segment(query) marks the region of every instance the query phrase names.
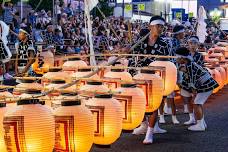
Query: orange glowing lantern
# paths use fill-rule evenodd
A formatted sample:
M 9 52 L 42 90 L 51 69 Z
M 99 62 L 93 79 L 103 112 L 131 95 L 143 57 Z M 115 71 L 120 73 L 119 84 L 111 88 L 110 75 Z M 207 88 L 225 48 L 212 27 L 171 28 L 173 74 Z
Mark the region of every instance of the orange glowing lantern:
M 55 130 L 54 118 L 50 110 L 46 107 L 39 104 L 39 100 L 34 99 L 30 100 L 21 100 L 17 102 L 18 106 L 13 109 L 14 110 L 7 111 L 4 117 L 3 123 L 4 129 L 5 142 L 7 147 L 7 150 L 15 152 L 23 151 L 32 152 L 49 152 L 53 151 L 54 146 Z
M 148 66 L 157 67 L 155 66 L 160 67 L 164 67 L 165 69 L 165 74 L 163 75 L 162 76 L 164 89 L 163 94 L 164 92 L 163 96 L 167 96 L 172 93 L 175 89 L 176 88 L 177 76 L 177 69 L 175 65 L 171 62 L 164 59 L 164 61 L 155 61 L 153 62 Z
M 208 57 L 213 57 L 219 60 L 220 61 L 224 61 L 225 60 L 225 56 L 221 53 L 213 53 L 208 55 L 210 56 Z
M 82 61 L 79 57 L 75 57 L 73 58 L 69 58 L 68 61 L 66 61 L 63 65 L 63 71 L 67 71 L 66 72 L 72 73 L 76 71 L 80 68 L 82 67 L 86 67 L 87 66 L 86 62 Z
M 104 79 L 108 81 L 105 81 L 105 85 L 112 90 L 116 89 L 116 88 L 120 87 L 121 83 L 114 80 L 119 80 L 131 82 L 132 81 L 132 77 L 130 73 L 127 72 L 123 69 L 119 69 L 115 68 L 117 69 L 111 69 L 111 71 L 110 71 L 106 73 L 105 72 Z
M 7 111 L 6 104 L 7 103 L 0 103 L 0 151 L 3 152 L 7 152 L 6 146 L 4 140 L 4 132 L 3 129 L 4 131 L 3 124 L 3 117 L 6 111 Z
M 142 88 L 146 96 L 146 112 L 153 112 L 158 109 L 162 101 L 163 95 L 163 89 L 164 91 L 163 85 L 162 78 L 156 74 L 155 75 L 155 71 L 149 70 L 141 70 L 141 72 L 133 77 L 133 80 L 141 82 L 143 82 L 138 86 Z
M 56 151 L 77 152 L 89 152 L 93 143 L 94 135 L 94 130 L 92 126 L 94 122 L 93 121 L 93 116 L 91 112 L 86 107 L 81 105 L 81 101 L 80 100 L 76 100 L 74 101 L 63 101 L 61 104 L 62 106 L 56 109 L 54 113 L 55 117 L 56 131 L 55 145 L 55 149 Z
M 223 84 L 222 87 L 223 88 L 226 83 L 226 79 L 227 77 L 226 72 L 224 68 L 220 66 L 221 67 L 218 67 L 214 68 L 220 72 Z
M 92 72 L 91 68 L 79 68 L 81 69 L 77 69 L 79 70 L 71 75 L 72 79 L 73 80 L 77 79 L 82 78 L 92 73 L 93 71 Z M 81 86 L 85 85 L 86 82 L 82 80 L 80 80 L 80 81 L 77 85 L 77 89 L 80 89 Z M 100 79 L 98 75 L 96 74 L 94 75 L 90 77 L 88 77 L 92 80 L 96 80 Z
M 219 85 L 219 87 L 218 87 L 212 91 L 214 92 L 212 93 L 217 93 L 222 87 L 220 86 L 224 85 L 222 83 L 221 73 L 220 75 L 219 71 L 214 68 L 208 69 L 207 67 L 207 69 L 210 73 L 212 76 L 216 81 Z
M 228 82 L 228 64 L 225 63 L 227 62 L 222 61 L 224 62 L 220 62 L 220 66 L 224 68 L 226 72 L 226 83 L 225 83 L 227 86 Z
M 136 87 L 136 84 L 123 84 L 122 83 L 121 88 L 118 88 L 114 91 L 119 92 L 121 93 L 113 97 L 118 100 L 121 104 L 124 112 L 123 115 L 123 129 L 126 130 L 132 130 L 139 126 L 142 121 L 143 120 L 146 107 L 146 97 L 142 89 Z
M 80 90 L 82 93 L 82 95 L 89 96 L 93 96 L 94 93 L 106 93 L 110 91 L 111 90 L 104 85 L 103 84 L 102 82 L 96 81 L 90 81 L 88 82 L 87 83 L 87 84 L 81 87 Z
M 112 98 L 112 95 L 107 94 L 103 95 L 95 95 L 95 98 L 93 98 L 87 101 L 86 106 L 92 112 L 94 120 L 94 143 L 100 145 L 110 145 L 117 140 L 120 136 L 122 128 L 122 119 L 123 113 L 121 105 L 116 99 Z
M 0 102 L 5 102 L 6 98 L 7 99 L 11 101 L 14 101 L 16 99 L 13 94 L 4 89 L 0 89 Z M 14 107 L 17 105 L 14 103 L 7 103 L 7 107 Z
M 70 100 L 74 100 L 78 99 L 77 93 L 69 92 L 60 92 L 62 93 L 58 96 L 52 99 L 51 106 L 54 110 L 55 109 L 61 106 L 61 102 L 63 101 Z

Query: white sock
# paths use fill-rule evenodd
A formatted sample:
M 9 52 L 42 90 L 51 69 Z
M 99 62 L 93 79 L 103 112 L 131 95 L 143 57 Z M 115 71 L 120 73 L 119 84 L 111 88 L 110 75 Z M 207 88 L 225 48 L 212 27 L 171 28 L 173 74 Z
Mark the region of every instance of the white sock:
M 194 115 L 193 113 L 189 113 L 190 120 L 195 120 Z

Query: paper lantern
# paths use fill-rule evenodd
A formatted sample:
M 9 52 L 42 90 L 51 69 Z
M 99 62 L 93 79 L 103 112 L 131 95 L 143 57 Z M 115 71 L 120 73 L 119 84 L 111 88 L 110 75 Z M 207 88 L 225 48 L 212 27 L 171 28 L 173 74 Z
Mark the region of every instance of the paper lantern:
M 227 77 L 225 69 L 222 67 L 216 67 L 215 69 L 219 71 L 221 75 L 222 81 L 222 89 L 226 83 L 226 79 Z
M 4 139 L 4 132 L 3 129 L 4 131 L 3 124 L 3 117 L 6 111 L 7 111 L 6 104 L 7 103 L 0 103 L 0 151 L 3 152 L 7 152 L 7 151 Z
M 215 65 L 219 64 L 219 59 L 218 59 L 214 57 L 209 57 L 206 61 L 205 59 L 206 62 L 212 64 L 210 65 Z
M 122 128 L 122 117 L 123 113 L 121 105 L 116 99 L 112 98 L 112 95 L 96 95 L 95 98 L 90 99 L 86 104 L 86 107 L 92 112 L 94 120 L 94 130 L 95 128 L 94 135 L 94 143 L 100 145 L 110 145 L 117 140 L 120 136 Z
M 79 70 L 71 75 L 72 79 L 73 80 L 85 77 L 86 76 L 89 74 L 90 74 L 94 71 L 91 70 L 91 68 L 79 68 L 81 69 L 77 69 Z M 80 80 L 80 81 L 77 85 L 77 89 L 80 89 L 81 86 L 85 85 L 86 82 L 82 80 Z M 94 75 L 90 77 L 88 77 L 92 80 L 97 80 L 101 78 L 96 74 Z
M 14 95 L 6 90 L 4 89 L 0 89 L 0 102 L 5 102 L 5 99 L 7 99 L 13 102 L 11 103 L 7 103 L 7 107 L 15 107 L 16 105 L 17 104 L 13 103 L 16 98 L 15 96 L 14 98 Z
M 220 62 L 220 66 L 224 68 L 226 72 L 226 83 L 225 83 L 227 86 L 228 82 L 228 64 L 225 63 L 227 62 Z
M 164 92 L 163 96 L 166 96 L 170 94 L 175 90 L 177 79 L 177 69 L 176 67 L 172 62 L 168 61 L 156 61 L 152 62 L 149 66 L 160 67 L 164 67 L 165 69 L 165 74 L 161 76 L 163 80 L 164 89 L 163 94 Z
M 82 61 L 80 58 L 76 57 L 72 58 L 69 58 L 68 61 L 66 61 L 63 65 L 63 71 L 69 71 L 67 72 L 72 73 L 76 71 L 80 68 L 82 67 L 86 67 L 87 66 L 86 62 Z
M 210 73 L 212 76 L 216 81 L 219 85 L 219 87 L 218 87 L 212 91 L 214 92 L 212 93 L 217 93 L 222 87 L 221 88 L 222 84 L 222 80 L 221 75 L 218 70 L 217 70 L 213 68 L 209 69 L 207 67 L 207 69 Z
M 123 70 L 125 69 L 111 69 L 111 71 L 106 73 L 104 76 L 104 80 L 105 78 L 106 80 L 104 84 L 110 89 L 113 90 L 119 87 L 120 87 L 121 83 L 114 80 L 118 80 L 127 81 L 129 82 L 132 81 L 132 77 L 131 74 L 125 71 Z
M 54 113 L 55 117 L 56 131 L 55 145 L 55 149 L 56 151 L 77 152 L 89 152 L 93 143 L 94 135 L 93 120 L 93 116 L 91 112 L 84 106 L 82 106 L 80 100 L 76 100 L 74 101 L 63 101 L 61 105 L 63 105 L 62 106 L 56 109 Z
M 141 82 L 139 86 L 140 87 L 142 88 L 146 96 L 146 112 L 153 112 L 158 109 L 162 101 L 163 95 L 163 89 L 164 91 L 163 85 L 163 81 L 161 77 L 156 74 L 155 73 L 154 71 L 150 70 L 141 70 L 141 73 L 138 74 L 133 77 L 133 80 Z
M 111 90 L 102 84 L 104 83 L 97 81 L 91 81 L 87 82 L 87 84 L 81 87 L 80 90 L 81 94 L 84 96 L 93 96 L 95 92 L 96 93 L 106 93 L 110 91 Z
M 55 130 L 54 118 L 50 110 L 44 106 L 38 104 L 39 100 L 34 99 L 32 100 L 21 100 L 17 102 L 18 106 L 13 109 L 14 110 L 7 111 L 4 117 L 3 123 L 4 129 L 5 141 L 8 151 L 17 152 L 21 151 L 22 152 L 49 152 L 53 151 L 55 134 L 54 130 Z
M 49 72 L 45 74 L 44 74 L 42 78 L 42 84 L 45 86 L 49 84 L 52 80 L 64 80 L 67 82 L 65 83 L 71 82 L 71 78 L 68 73 L 62 72 Z
M 121 93 L 114 96 L 114 98 L 118 100 L 121 104 L 124 112 L 123 113 L 123 129 L 126 130 L 132 130 L 139 126 L 142 121 L 143 120 L 146 107 L 146 97 L 142 89 L 138 88 L 135 84 L 123 84 L 122 83 L 121 88 L 118 88 L 114 91 L 119 92 Z
M 211 53 L 213 54 L 209 54 L 209 58 L 212 57 L 213 57 L 219 60 L 220 61 L 224 61 L 225 60 L 225 56 L 221 53 Z
M 78 99 L 77 93 L 69 92 L 70 93 L 65 92 L 61 92 L 61 94 L 59 96 L 55 97 L 51 100 L 51 106 L 54 110 L 55 109 L 61 106 L 61 102 L 63 101 L 70 100 L 74 100 Z
M 43 85 L 39 83 L 34 80 L 23 80 L 22 83 L 21 83 L 17 85 L 16 86 L 13 91 L 13 94 L 16 96 L 18 96 L 24 93 L 25 91 L 30 90 L 38 91 L 42 91 L 44 90 Z

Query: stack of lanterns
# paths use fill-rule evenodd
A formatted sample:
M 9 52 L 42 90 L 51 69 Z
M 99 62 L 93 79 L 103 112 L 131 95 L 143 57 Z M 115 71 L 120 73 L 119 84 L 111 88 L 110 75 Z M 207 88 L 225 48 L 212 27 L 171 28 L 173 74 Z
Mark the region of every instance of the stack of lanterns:
M 121 87 L 116 89 L 115 92 L 120 93 L 120 94 L 115 95 L 114 98 L 116 98 L 121 104 L 124 112 L 123 113 L 123 130 L 132 130 L 139 126 L 142 121 L 143 120 L 146 107 L 146 97 L 143 91 L 134 84 L 122 84 Z
M 57 151 L 78 152 L 88 152 L 90 149 L 93 143 L 94 135 L 93 125 L 94 125 L 92 113 L 84 106 L 81 105 L 81 101 L 79 100 L 74 100 L 70 101 L 62 101 L 61 106 L 62 104 L 62 106 L 56 109 L 54 113 L 55 117 L 56 133 L 55 131 L 56 136 L 55 141 L 55 150 Z
M 163 83 L 161 77 L 155 74 L 155 71 L 151 70 L 141 70 L 141 72 L 133 77 L 133 81 L 134 79 L 137 83 L 137 81 L 141 81 L 144 83 L 139 85 L 143 90 L 146 96 L 146 112 L 152 112 L 158 109 L 162 101 L 163 95 Z
M 54 143 L 55 129 L 54 118 L 50 110 L 44 106 L 38 104 L 40 100 L 34 99 L 29 99 L 27 100 L 21 100 L 16 103 L 19 105 L 12 110 L 6 112 L 4 117 L 3 124 L 4 128 L 5 144 L 8 151 L 22 151 L 35 152 L 40 151 L 45 152 L 49 152 L 53 151 Z
M 94 125 L 94 143 L 98 145 L 110 145 L 117 140 L 120 136 L 122 128 L 122 119 L 123 113 L 121 105 L 116 99 L 112 98 L 112 94 L 96 94 L 95 97 L 87 101 L 86 106 L 92 113 L 93 114 L 94 122 L 93 127 Z
M 108 80 L 107 81 L 106 83 L 105 81 L 105 85 L 107 85 L 111 90 L 115 90 L 116 88 L 120 87 L 120 82 L 116 82 L 115 80 L 129 81 L 132 81 L 132 77 L 130 73 L 126 72 L 124 69 L 113 67 L 113 69 L 110 69 L 112 70 L 104 74 L 104 79 Z

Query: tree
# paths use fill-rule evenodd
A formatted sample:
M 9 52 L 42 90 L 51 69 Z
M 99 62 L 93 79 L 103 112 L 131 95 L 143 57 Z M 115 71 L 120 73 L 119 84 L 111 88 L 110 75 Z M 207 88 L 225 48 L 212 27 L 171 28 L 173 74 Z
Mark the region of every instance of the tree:
M 108 4 L 109 0 L 99 0 L 98 6 L 102 11 L 106 17 L 111 16 L 113 14 L 113 10 L 114 10 L 112 6 L 111 8 Z M 102 16 L 99 11 L 98 11 L 96 7 L 95 7 L 93 11 L 93 15 L 94 13 L 97 17 L 98 16 L 102 18 Z

